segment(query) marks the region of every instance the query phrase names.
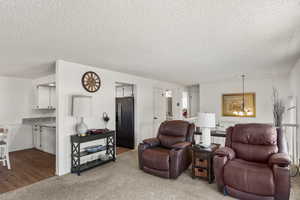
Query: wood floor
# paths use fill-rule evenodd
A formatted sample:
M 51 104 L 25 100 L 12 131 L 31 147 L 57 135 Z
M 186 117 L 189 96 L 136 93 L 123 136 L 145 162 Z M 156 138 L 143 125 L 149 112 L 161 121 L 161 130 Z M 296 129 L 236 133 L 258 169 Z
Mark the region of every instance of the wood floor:
M 116 147 L 117 155 L 127 152 L 131 150 L 133 150 L 128 148 L 122 147 Z
M 0 194 L 6 192 L 35 183 L 44 179 L 51 177 L 55 175 L 55 155 L 50 154 L 34 149 L 25 150 L 13 152 L 10 153 L 11 165 L 12 169 L 8 170 L 7 168 L 2 166 L 2 161 L 0 164 Z

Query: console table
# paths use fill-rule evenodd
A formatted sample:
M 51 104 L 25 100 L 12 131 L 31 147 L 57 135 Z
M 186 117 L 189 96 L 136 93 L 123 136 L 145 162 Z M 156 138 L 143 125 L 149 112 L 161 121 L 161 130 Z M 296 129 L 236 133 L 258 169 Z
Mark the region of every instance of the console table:
M 107 132 L 99 134 L 94 134 L 86 136 L 80 137 L 82 136 L 75 135 L 71 136 L 71 172 L 73 173 L 77 173 L 78 176 L 80 176 L 80 173 L 84 171 L 101 165 L 116 160 L 115 153 L 116 152 L 115 145 L 116 144 L 115 140 L 115 131 L 107 131 Z M 97 140 L 106 140 L 106 144 L 105 148 L 95 152 L 90 153 L 80 148 L 82 144 L 88 142 L 95 141 Z M 105 151 L 106 153 L 107 159 L 102 159 L 98 158 L 88 162 L 83 163 L 81 162 L 81 158 L 89 155 L 101 152 L 101 151 Z

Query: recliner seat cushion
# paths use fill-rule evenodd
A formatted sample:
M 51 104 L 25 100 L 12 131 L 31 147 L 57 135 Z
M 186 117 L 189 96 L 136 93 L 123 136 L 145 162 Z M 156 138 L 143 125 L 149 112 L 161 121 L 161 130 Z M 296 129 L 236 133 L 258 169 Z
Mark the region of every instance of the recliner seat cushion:
M 157 147 L 155 148 L 146 149 L 143 153 L 142 157 L 143 159 L 143 163 L 146 167 L 158 170 L 169 170 L 169 160 L 170 162 L 169 150 L 164 148 Z
M 275 186 L 273 173 L 270 167 L 266 164 L 251 162 L 239 159 L 235 159 L 230 161 L 225 165 L 224 170 L 224 183 L 229 186 L 238 190 L 249 193 L 258 195 L 267 196 L 273 196 L 275 193 Z

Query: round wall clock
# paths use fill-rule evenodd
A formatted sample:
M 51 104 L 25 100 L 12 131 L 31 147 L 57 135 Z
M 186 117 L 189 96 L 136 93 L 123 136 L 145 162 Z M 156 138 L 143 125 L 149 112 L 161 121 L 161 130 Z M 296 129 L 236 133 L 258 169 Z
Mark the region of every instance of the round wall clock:
M 101 85 L 101 81 L 100 77 L 94 72 L 90 71 L 88 72 L 87 72 L 83 75 L 82 80 L 82 84 L 85 90 L 87 90 L 87 91 L 92 93 L 96 92 L 100 89 Z

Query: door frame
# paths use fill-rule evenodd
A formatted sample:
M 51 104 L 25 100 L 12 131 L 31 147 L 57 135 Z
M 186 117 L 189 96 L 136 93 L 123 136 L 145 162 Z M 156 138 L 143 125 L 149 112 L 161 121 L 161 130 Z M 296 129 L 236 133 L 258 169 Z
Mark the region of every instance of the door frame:
M 138 135 L 137 137 L 138 129 L 138 112 L 137 107 L 138 95 L 137 97 L 138 91 L 138 85 L 133 83 L 128 83 L 120 81 L 115 81 L 114 94 L 114 98 L 115 104 L 116 106 L 116 98 L 123 98 L 121 97 L 117 97 L 117 89 L 116 91 L 117 85 L 115 84 L 119 84 L 130 85 L 133 87 L 133 92 L 132 90 L 134 101 L 134 149 L 136 149 L 138 145 Z M 115 112 L 116 114 L 116 109 Z M 116 124 L 115 125 L 116 127 Z

